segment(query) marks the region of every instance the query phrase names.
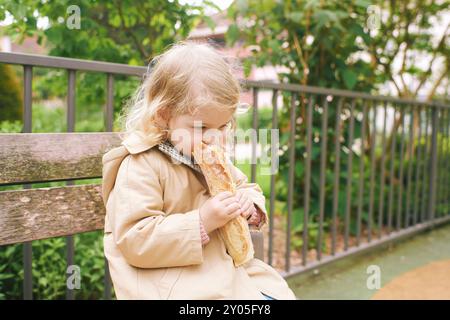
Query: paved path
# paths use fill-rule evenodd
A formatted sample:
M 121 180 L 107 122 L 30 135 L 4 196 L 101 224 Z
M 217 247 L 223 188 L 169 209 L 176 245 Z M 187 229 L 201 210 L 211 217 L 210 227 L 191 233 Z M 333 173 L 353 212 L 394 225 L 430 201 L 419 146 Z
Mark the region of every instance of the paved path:
M 431 231 L 421 234 L 386 249 L 361 257 L 352 259 L 332 267 L 307 280 L 293 279 L 289 281 L 291 287 L 299 299 L 450 299 L 450 224 Z M 371 265 L 379 266 L 381 274 L 381 289 L 368 289 L 367 284 L 368 275 L 367 268 Z

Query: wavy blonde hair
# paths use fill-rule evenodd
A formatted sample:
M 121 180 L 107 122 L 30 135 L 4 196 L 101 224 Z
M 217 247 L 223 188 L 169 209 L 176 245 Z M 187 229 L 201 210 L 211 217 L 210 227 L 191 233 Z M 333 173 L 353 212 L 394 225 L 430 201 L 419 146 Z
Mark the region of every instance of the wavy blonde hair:
M 231 109 L 235 111 L 239 104 L 241 88 L 232 71 L 240 65 L 235 60 L 220 53 L 211 45 L 192 41 L 182 41 L 172 45 L 168 50 L 152 59 L 151 63 L 153 67 L 133 96 L 129 101 L 122 118 L 122 126 L 125 133 L 125 137 L 132 133 L 139 133 L 147 142 L 157 144 L 166 139 L 168 130 L 158 125 L 155 120 L 157 116 L 169 121 L 170 117 L 185 114 L 193 114 L 197 109 L 207 105 L 218 108 Z M 235 128 L 235 120 L 233 115 L 232 128 Z

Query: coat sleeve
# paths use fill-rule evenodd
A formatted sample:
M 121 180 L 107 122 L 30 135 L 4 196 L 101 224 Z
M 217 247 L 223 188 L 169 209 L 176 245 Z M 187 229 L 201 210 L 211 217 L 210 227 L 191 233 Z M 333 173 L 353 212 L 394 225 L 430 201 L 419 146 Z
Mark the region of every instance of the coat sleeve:
M 256 208 L 261 216 L 261 222 L 255 227 L 259 230 L 266 224 L 268 220 L 268 216 L 267 211 L 265 207 L 265 198 L 262 191 L 260 187 L 257 183 L 249 183 L 246 175 L 239 169 L 230 162 L 229 161 L 229 166 L 231 170 L 231 173 L 236 183 L 237 189 L 241 189 L 245 190 L 246 194 L 251 198 Z
M 120 166 L 115 183 L 112 209 L 109 213 L 111 227 L 116 244 L 129 264 L 141 268 L 154 268 L 183 266 L 199 264 L 203 263 L 203 257 L 200 226 L 200 218 L 198 209 L 187 212 L 166 214 L 163 210 L 163 190 L 161 186 L 159 173 L 150 165 L 149 160 L 139 154 L 126 157 Z

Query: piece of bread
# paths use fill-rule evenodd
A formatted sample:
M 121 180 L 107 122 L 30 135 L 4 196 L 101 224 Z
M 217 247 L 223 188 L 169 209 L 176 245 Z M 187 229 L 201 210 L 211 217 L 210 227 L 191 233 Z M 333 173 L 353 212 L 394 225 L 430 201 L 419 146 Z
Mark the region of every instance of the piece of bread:
M 208 145 L 202 142 L 194 147 L 193 156 L 200 167 L 204 175 L 212 196 L 225 191 L 236 192 L 236 187 L 228 167 L 226 161 L 223 149 L 215 145 Z M 247 220 L 244 217 L 240 216 L 231 220 L 218 230 L 220 235 L 224 242 L 229 255 L 233 258 L 234 263 L 236 267 L 245 263 L 254 258 L 254 251 L 250 233 Z

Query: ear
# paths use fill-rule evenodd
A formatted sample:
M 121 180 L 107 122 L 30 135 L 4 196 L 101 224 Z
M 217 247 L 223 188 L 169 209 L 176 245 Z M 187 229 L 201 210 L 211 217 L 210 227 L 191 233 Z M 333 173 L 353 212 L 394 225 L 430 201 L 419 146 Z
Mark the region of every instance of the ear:
M 170 112 L 166 109 L 168 108 L 162 108 L 155 112 L 155 121 L 159 126 L 163 128 L 167 128 L 169 123 L 170 116 Z

